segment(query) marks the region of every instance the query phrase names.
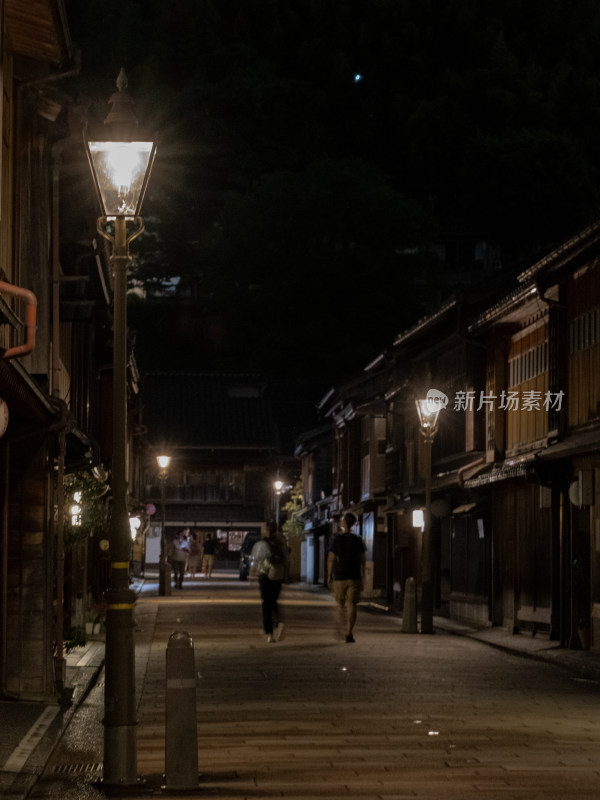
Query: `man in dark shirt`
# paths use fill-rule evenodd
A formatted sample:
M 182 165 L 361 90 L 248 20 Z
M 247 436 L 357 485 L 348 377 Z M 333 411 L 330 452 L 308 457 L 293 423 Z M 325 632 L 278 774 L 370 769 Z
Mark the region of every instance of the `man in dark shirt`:
M 342 524 L 342 532 L 334 537 L 328 556 L 328 568 L 329 584 L 333 586 L 333 591 L 337 605 L 336 622 L 340 635 L 345 637 L 345 641 L 349 643 L 354 642 L 353 631 L 357 616 L 357 606 L 363 586 L 365 559 L 365 546 L 361 537 L 350 531 L 357 520 L 355 515 L 349 512 L 343 515 Z
M 206 578 L 211 578 L 217 542 L 213 537 L 211 533 L 207 533 L 202 549 L 202 568 Z

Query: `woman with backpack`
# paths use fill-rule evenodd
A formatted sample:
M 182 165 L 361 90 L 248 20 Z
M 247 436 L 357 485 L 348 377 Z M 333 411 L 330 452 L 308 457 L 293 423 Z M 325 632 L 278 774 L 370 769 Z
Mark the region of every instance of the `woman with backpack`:
M 262 613 L 263 627 L 268 643 L 279 641 L 283 638 L 284 625 L 278 602 L 283 581 L 287 578 L 289 560 L 287 544 L 279 534 L 276 522 L 268 522 L 266 526 L 266 535 L 260 541 L 255 544 L 251 554 L 251 574 L 258 576 L 262 605 Z

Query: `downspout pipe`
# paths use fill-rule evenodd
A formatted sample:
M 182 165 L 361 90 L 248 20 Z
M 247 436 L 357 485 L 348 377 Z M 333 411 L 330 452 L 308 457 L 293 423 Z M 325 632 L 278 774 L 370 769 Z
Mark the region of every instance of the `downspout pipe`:
M 9 348 L 2 354 L 2 359 L 6 361 L 18 357 L 28 354 L 34 349 L 36 336 L 37 299 L 32 291 L 1 281 L 0 282 L 0 293 L 5 293 L 9 295 L 27 301 L 26 316 L 26 339 L 24 344 Z

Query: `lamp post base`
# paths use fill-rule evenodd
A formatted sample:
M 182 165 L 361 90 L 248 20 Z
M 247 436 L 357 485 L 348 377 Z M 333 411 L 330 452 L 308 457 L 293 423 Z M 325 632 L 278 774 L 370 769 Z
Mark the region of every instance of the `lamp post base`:
M 420 632 L 424 634 L 431 634 L 435 632 L 433 626 L 433 586 L 431 582 L 423 582 L 421 594 L 421 627 Z
M 104 762 L 103 785 L 121 786 L 133 786 L 139 783 L 137 772 L 136 747 L 136 729 L 135 725 L 109 726 L 105 725 Z
M 159 568 L 159 596 L 171 596 L 171 580 L 170 571 L 163 567 Z

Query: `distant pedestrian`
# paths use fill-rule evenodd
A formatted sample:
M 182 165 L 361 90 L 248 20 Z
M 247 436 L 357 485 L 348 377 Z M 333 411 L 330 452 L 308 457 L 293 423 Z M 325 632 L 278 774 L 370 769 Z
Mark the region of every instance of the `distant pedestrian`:
M 171 542 L 168 551 L 168 559 L 172 565 L 174 581 L 174 587 L 181 589 L 183 582 L 186 562 L 188 558 L 187 530 L 176 535 Z
M 340 637 L 345 637 L 346 642 L 351 643 L 355 641 L 353 631 L 357 616 L 357 606 L 363 586 L 365 559 L 365 544 L 361 537 L 351 531 L 357 520 L 355 515 L 349 512 L 343 515 L 341 526 L 343 531 L 336 535 L 332 542 L 328 556 L 328 581 L 332 586 L 337 606 L 336 613 L 336 623 Z
M 251 555 L 251 574 L 258 576 L 262 605 L 262 613 L 263 629 L 269 643 L 279 641 L 283 638 L 284 625 L 279 604 L 279 599 L 283 582 L 287 577 L 289 560 L 287 544 L 284 538 L 279 535 L 277 524 L 273 522 L 268 522 L 266 528 L 266 535 L 254 545 Z
M 188 554 L 189 552 L 187 567 L 188 574 L 193 577 L 195 576 L 197 571 L 201 548 L 195 533 L 191 533 L 188 539 Z
M 205 577 L 210 578 L 212 574 L 213 566 L 217 543 L 211 533 L 207 533 L 202 549 L 202 569 L 205 575 Z

